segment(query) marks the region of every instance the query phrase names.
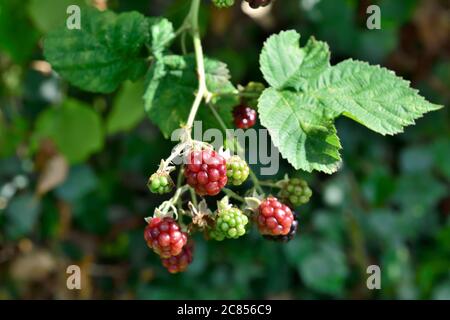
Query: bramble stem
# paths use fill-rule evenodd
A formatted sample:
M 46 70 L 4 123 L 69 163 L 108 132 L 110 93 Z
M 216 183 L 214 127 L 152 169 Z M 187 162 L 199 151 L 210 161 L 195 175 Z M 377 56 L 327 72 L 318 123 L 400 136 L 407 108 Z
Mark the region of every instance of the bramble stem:
M 269 181 L 260 181 L 260 185 L 263 186 L 269 187 L 272 188 L 277 188 L 281 189 L 282 187 L 273 182 Z
M 201 103 L 204 98 L 207 102 L 210 98 L 211 94 L 207 89 L 204 62 L 204 58 L 203 51 L 200 34 L 198 22 L 198 16 L 199 12 L 200 0 L 192 0 L 190 11 L 188 14 L 187 18 L 190 22 L 191 30 L 193 41 L 194 50 L 196 59 L 197 69 L 197 74 L 199 83 L 198 90 L 187 121 L 187 128 L 192 128 L 196 115 Z
M 233 198 L 241 202 L 245 202 L 244 198 L 240 196 L 236 193 L 230 189 L 226 188 L 223 188 L 222 191 L 231 198 Z
M 198 205 L 197 198 L 197 196 L 194 189 L 190 187 L 189 189 L 191 197 L 192 202 L 195 207 L 199 206 Z

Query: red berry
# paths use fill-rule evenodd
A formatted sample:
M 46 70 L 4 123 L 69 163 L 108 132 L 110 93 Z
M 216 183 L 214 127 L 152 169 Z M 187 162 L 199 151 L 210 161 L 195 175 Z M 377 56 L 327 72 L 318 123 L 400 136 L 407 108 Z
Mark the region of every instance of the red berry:
M 193 250 L 192 246 L 188 245 L 182 249 L 182 250 L 180 254 L 176 256 L 172 256 L 168 258 L 164 258 L 162 259 L 162 263 L 167 270 L 171 273 L 176 273 L 185 271 L 188 266 L 192 261 L 193 259 L 192 254 Z
M 298 228 L 298 222 L 296 214 L 294 212 L 294 220 L 289 231 L 286 235 L 279 235 L 275 236 L 269 235 L 264 235 L 264 239 L 265 237 L 266 239 L 278 242 L 288 242 L 292 240 L 297 232 Z
M 271 235 L 275 236 L 280 235 L 285 235 L 289 233 L 291 229 L 292 224 L 294 220 L 293 214 L 290 208 L 273 197 L 268 197 L 260 204 L 256 218 L 259 230 L 261 234 L 266 235 Z
M 234 121 L 236 127 L 242 129 L 247 129 L 254 126 L 256 122 L 257 116 L 257 114 L 255 110 L 245 105 L 241 104 L 241 105 L 236 106 L 233 111 Z
M 217 195 L 226 184 L 227 183 L 226 166 L 226 160 L 214 150 L 205 149 L 200 151 L 192 151 L 187 158 L 187 162 L 184 173 L 188 184 L 195 189 L 198 195 L 208 195 L 212 196 Z
M 177 222 L 171 218 L 162 218 L 156 217 L 151 219 L 144 232 L 144 237 L 147 243 L 147 245 L 163 258 L 168 258 L 180 254 L 187 241 L 187 234 L 181 231 Z

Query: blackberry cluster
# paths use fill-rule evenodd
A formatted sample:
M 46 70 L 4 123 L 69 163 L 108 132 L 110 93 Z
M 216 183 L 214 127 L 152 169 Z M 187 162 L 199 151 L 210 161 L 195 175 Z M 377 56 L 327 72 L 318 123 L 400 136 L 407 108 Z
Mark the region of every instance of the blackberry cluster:
M 249 174 L 249 167 L 244 159 L 242 159 L 238 156 L 236 155 L 228 159 L 226 167 L 227 167 L 227 172 L 228 182 L 233 185 L 238 186 L 240 185 L 248 178 Z
M 204 195 L 208 195 L 212 196 L 217 195 L 226 184 L 228 179 L 227 178 L 226 160 L 214 150 L 207 149 L 199 151 L 193 151 L 188 155 L 187 162 L 184 173 L 188 184 L 195 189 L 196 193 L 202 196 Z
M 287 200 L 291 204 L 295 207 L 304 204 L 308 202 L 312 194 L 312 192 L 308 185 L 306 181 L 298 178 L 292 178 L 284 185 L 279 194 L 282 198 Z
M 235 239 L 245 234 L 246 232 L 246 226 L 248 222 L 247 215 L 243 214 L 241 210 L 237 208 L 230 208 L 223 210 L 219 211 L 218 215 L 214 229 L 210 231 L 210 237 L 218 241 L 222 241 L 226 238 Z

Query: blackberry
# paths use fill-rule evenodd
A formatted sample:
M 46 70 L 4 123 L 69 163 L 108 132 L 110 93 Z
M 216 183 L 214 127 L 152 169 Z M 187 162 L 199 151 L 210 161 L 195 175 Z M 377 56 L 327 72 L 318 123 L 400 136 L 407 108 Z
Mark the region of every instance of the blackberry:
M 279 194 L 279 196 L 287 201 L 295 207 L 304 204 L 308 202 L 312 194 L 312 192 L 308 185 L 306 181 L 298 178 L 293 178 L 285 183 Z
M 187 234 L 181 230 L 177 222 L 173 219 L 168 217 L 164 218 L 154 217 L 149 220 L 149 223 L 145 229 L 144 236 L 148 246 L 163 258 L 168 258 L 180 254 L 187 241 Z
M 212 0 L 212 1 L 216 7 L 221 8 L 226 8 L 230 7 L 234 5 L 235 0 Z
M 149 180 L 148 185 L 149 190 L 153 193 L 162 194 L 169 193 L 172 189 L 174 185 L 172 180 L 171 180 L 170 176 L 156 173 L 151 176 Z
M 212 196 L 217 195 L 226 184 L 227 183 L 226 160 L 215 151 L 208 149 L 198 151 L 193 151 L 189 154 L 184 173 L 188 184 L 195 189 L 196 193 L 200 195 L 208 195 Z
M 181 253 L 176 256 L 172 256 L 168 258 L 163 258 L 162 261 L 163 266 L 171 273 L 173 274 L 185 271 L 193 259 L 193 248 L 191 245 L 187 245 L 182 249 Z
M 289 233 L 294 219 L 291 209 L 287 206 L 274 197 L 269 197 L 262 201 L 258 209 L 257 215 L 256 217 L 260 233 L 264 235 L 273 235 L 271 236 L 285 235 Z
M 226 238 L 234 239 L 238 238 L 246 233 L 246 226 L 248 222 L 248 218 L 240 209 L 231 207 L 227 209 L 219 211 L 216 221 L 215 227 L 210 232 L 210 237 L 218 241 L 222 241 Z
M 271 0 L 246 0 L 249 4 L 251 8 L 256 9 L 260 7 L 264 7 L 270 4 L 271 2 Z
M 283 235 L 274 236 L 268 235 L 264 235 L 263 237 L 268 240 L 279 242 L 283 242 L 285 243 L 291 241 L 295 236 L 298 229 L 298 224 L 297 215 L 298 214 L 294 213 L 294 220 L 288 233 L 289 234 Z
M 229 159 L 228 158 L 226 168 L 227 166 L 227 172 L 228 182 L 233 185 L 237 186 L 242 184 L 248 177 L 249 173 L 249 168 L 245 160 L 241 159 L 239 156 L 235 155 Z
M 244 104 L 239 104 L 241 105 L 236 106 L 233 111 L 234 123 L 237 128 L 243 129 L 247 129 L 252 127 L 256 124 L 257 115 L 256 111 L 250 107 Z

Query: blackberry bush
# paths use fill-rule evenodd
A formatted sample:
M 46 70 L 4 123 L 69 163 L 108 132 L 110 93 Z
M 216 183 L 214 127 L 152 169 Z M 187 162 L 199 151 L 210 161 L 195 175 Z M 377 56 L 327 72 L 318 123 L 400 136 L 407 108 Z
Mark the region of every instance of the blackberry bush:
M 296 171 L 334 173 L 341 167 L 341 146 L 334 123 L 337 118 L 344 115 L 371 130 L 384 135 L 395 135 L 426 113 L 443 107 L 426 101 L 410 84 L 388 69 L 351 59 L 333 65 L 328 44 L 313 37 L 301 45 L 298 31 L 289 30 L 274 34 L 264 41 L 258 60 L 266 85 L 251 82 L 245 87 L 234 85 L 226 64 L 204 54 L 199 25 L 200 0 L 191 0 L 189 9 L 183 22 L 175 28 L 169 20 L 161 17 L 146 17 L 137 12 L 101 12 L 92 8 L 84 8 L 81 28 L 74 30 L 60 29 L 50 33 L 44 41 L 44 55 L 54 71 L 80 89 L 96 93 L 111 94 L 127 80 L 145 80 L 144 102 L 146 111 L 151 121 L 158 126 L 165 137 L 177 137 L 178 141 L 167 158 L 162 160 L 155 174 L 150 177 L 148 188 L 154 193 L 163 194 L 174 191 L 170 199 L 163 201 L 147 219 L 144 236 L 149 247 L 162 257 L 164 266 L 171 272 L 182 272 L 192 259 L 192 250 L 186 245 L 188 234 L 210 231 L 210 237 L 219 240 L 242 236 L 252 220 L 262 234 L 274 240 L 290 240 L 299 225 L 287 204 L 294 206 L 306 203 L 313 194 L 306 183 L 299 179 L 291 179 L 281 188 L 279 196 L 282 201 L 267 195 L 274 184 L 260 179 L 242 159 L 217 150 L 207 143 L 193 138 L 193 127 L 196 120 L 207 128 L 219 128 L 226 136 L 226 145 L 236 154 L 243 149 L 238 139 L 226 130 L 234 127 L 246 129 L 255 125 L 257 118 L 263 128 L 267 129 L 272 143 Z M 69 104 L 45 115 L 59 123 L 55 128 L 64 128 L 63 120 L 80 116 L 83 127 L 87 123 L 98 133 L 102 132 L 98 117 L 82 107 Z M 225 207 L 220 203 L 216 216 L 199 197 L 213 197 L 223 193 L 242 206 Z M 76 141 L 89 143 L 80 155 L 67 154 L 68 160 L 75 163 L 85 158 L 102 144 L 98 139 L 81 138 Z M 59 143 L 58 148 L 64 152 L 66 139 L 59 137 L 64 132 L 44 125 L 40 136 L 50 136 Z M 267 6 L 271 0 L 246 0 L 252 8 Z M 236 191 L 226 188 L 227 181 L 234 186 L 242 185 L 248 176 L 252 182 Z M 233 5 L 233 0 L 212 0 L 217 7 L 227 7 Z M 174 170 L 178 172 L 176 188 L 170 175 Z M 181 50 L 177 51 L 178 46 L 172 45 L 181 40 Z M 249 220 L 243 212 L 252 212 Z M 181 159 L 188 161 L 182 165 L 177 163 Z M 187 39 L 192 40 L 191 45 L 186 45 Z

